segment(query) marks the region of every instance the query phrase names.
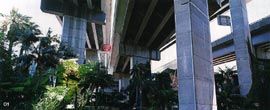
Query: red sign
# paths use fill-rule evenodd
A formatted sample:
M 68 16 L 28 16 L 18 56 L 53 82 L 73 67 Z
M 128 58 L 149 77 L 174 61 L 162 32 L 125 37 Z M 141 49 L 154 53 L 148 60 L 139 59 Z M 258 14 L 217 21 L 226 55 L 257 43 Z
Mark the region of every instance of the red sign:
M 109 44 L 103 44 L 102 46 L 102 50 L 107 52 L 111 50 L 111 45 Z

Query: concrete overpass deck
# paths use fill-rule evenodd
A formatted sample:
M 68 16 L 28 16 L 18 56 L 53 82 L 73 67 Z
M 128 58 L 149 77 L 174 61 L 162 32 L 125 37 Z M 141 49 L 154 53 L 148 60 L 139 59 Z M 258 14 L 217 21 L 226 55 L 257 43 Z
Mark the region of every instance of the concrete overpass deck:
M 233 61 L 235 60 L 234 49 L 234 45 L 232 33 L 224 37 L 213 42 L 212 43 L 213 59 L 214 65 L 216 65 L 228 62 Z M 252 43 L 255 48 L 257 48 L 259 47 L 264 49 L 265 51 L 269 49 L 270 37 L 270 16 L 267 17 L 262 19 L 252 24 L 250 24 L 250 29 L 251 33 Z
M 79 55 L 78 63 L 84 63 L 85 59 L 85 52 L 86 48 L 91 48 L 91 50 L 96 50 L 90 57 L 97 55 L 99 60 L 104 61 L 105 66 L 108 68 L 109 73 L 124 73 L 128 74 L 130 69 L 135 65 L 141 63 L 147 64 L 151 60 L 160 60 L 160 50 L 164 49 L 164 46 L 171 42 L 176 38 L 177 48 L 177 68 L 181 68 L 178 72 L 179 90 L 178 94 L 179 98 L 179 105 L 181 110 L 212 109 L 216 109 L 214 86 L 213 65 L 212 60 L 209 21 L 224 12 L 230 8 L 233 34 L 233 41 L 238 45 L 233 45 L 237 59 L 240 90 L 241 95 L 246 96 L 251 88 L 252 80 L 252 59 L 255 55 L 253 49 L 247 15 L 246 3 L 252 0 L 64 0 L 42 0 L 42 4 L 41 9 L 45 12 L 55 14 L 59 16 L 63 16 L 63 34 L 61 39 L 74 49 L 74 53 Z M 219 45 L 218 42 L 213 50 L 220 50 L 223 48 L 229 52 L 231 48 L 225 48 L 231 45 L 230 38 L 224 38 L 224 44 L 221 39 Z M 254 37 L 266 32 L 260 32 L 260 29 L 254 29 L 259 31 L 252 32 Z M 233 59 L 233 54 L 229 54 L 225 59 Z M 218 63 L 221 63 L 225 60 L 220 58 Z M 261 38 L 259 36 L 257 40 L 253 40 L 259 42 Z M 264 44 L 264 47 L 268 48 L 268 44 Z M 254 26 L 254 28 L 260 28 L 260 26 Z M 148 69 L 151 65 L 146 65 Z M 101 51 L 107 50 L 106 53 Z M 112 45 L 112 49 L 108 48 Z M 100 55 L 100 50 L 103 56 Z M 216 56 L 222 56 L 222 54 Z
M 250 29 L 252 37 L 252 43 L 253 45 L 256 49 L 257 53 L 259 53 L 259 51 L 270 51 L 270 16 L 268 16 L 254 23 L 250 24 Z M 214 65 L 217 65 L 225 63 L 236 60 L 233 38 L 232 34 L 229 34 L 211 43 L 212 45 L 213 61 Z M 177 65 L 176 59 L 160 67 L 158 71 L 164 70 L 167 68 L 169 68 L 176 69 Z M 171 42 L 173 43 L 168 45 L 171 45 L 175 43 L 176 42 Z
M 115 37 L 114 39 L 112 55 L 110 60 L 110 64 L 114 71 L 122 73 L 128 73 L 129 69 L 130 57 L 134 56 L 144 58 L 148 58 L 152 60 L 159 60 L 160 58 L 159 54 L 161 49 L 166 45 L 175 39 L 175 22 L 173 0 L 120 0 L 118 3 L 118 8 L 116 14 Z M 218 15 L 228 10 L 229 8 L 229 0 L 225 0 L 220 6 L 215 0 L 208 0 L 208 6 L 209 6 L 208 10 L 210 19 L 214 19 Z M 135 51 L 140 51 L 140 47 L 144 49 L 144 52 L 138 53 Z M 129 54 L 126 53 L 129 51 L 134 51 Z
M 133 56 L 144 58 L 149 58 L 152 60 L 160 60 L 160 52 L 173 43 L 175 43 L 175 24 L 174 13 L 173 0 L 119 0 L 113 8 L 113 2 L 110 0 L 69 0 L 64 2 L 63 0 L 42 0 L 41 9 L 45 12 L 55 14 L 61 24 L 65 15 L 78 17 L 87 20 L 86 29 L 86 39 L 85 48 L 90 56 L 97 53 L 97 58 L 111 68 L 115 72 L 129 72 L 129 67 L 130 57 Z M 220 6 L 215 0 L 208 0 L 208 11 L 210 20 L 215 18 L 217 15 L 221 14 L 229 9 L 229 0 L 224 0 Z M 112 45 L 112 50 L 105 54 L 100 54 L 103 44 L 107 44 Z M 226 37 L 225 39 L 230 39 L 221 44 L 223 45 L 229 43 L 232 38 Z M 213 52 L 214 56 L 218 55 L 220 56 L 218 52 Z M 139 53 L 137 52 L 143 50 L 144 52 Z M 231 51 L 229 47 L 226 51 Z M 115 10 L 114 13 L 111 11 Z

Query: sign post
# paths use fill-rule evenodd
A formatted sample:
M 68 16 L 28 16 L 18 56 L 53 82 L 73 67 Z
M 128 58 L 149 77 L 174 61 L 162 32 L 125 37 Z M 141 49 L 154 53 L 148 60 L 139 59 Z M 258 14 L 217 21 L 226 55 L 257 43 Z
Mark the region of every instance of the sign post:
M 218 25 L 225 26 L 231 26 L 231 21 L 229 16 L 219 15 L 217 17 Z

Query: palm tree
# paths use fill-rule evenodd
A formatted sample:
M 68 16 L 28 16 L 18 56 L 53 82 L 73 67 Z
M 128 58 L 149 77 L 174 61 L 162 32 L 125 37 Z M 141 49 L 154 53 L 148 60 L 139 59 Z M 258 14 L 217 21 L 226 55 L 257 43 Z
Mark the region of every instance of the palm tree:
M 215 75 L 216 91 L 218 109 L 221 110 L 236 110 L 234 109 L 241 110 L 256 110 L 258 109 L 256 104 L 257 102 L 254 98 L 250 97 L 250 93 L 247 97 L 243 96 L 240 95 L 240 88 L 238 82 L 238 76 L 236 70 L 235 71 L 234 67 L 230 68 L 229 67 L 225 67 L 225 69 L 219 69 L 219 73 L 218 71 Z M 258 91 L 257 89 L 256 91 Z
M 135 106 L 135 108 L 139 110 L 141 109 L 145 109 L 142 107 L 147 107 L 147 109 L 152 110 L 161 110 L 165 109 L 165 110 L 169 107 L 177 103 L 178 99 L 177 98 L 177 91 L 173 90 L 173 88 L 171 85 L 172 79 L 171 81 L 170 74 L 175 73 L 175 70 L 171 70 L 167 69 L 167 70 L 160 73 L 155 74 L 151 74 L 150 70 L 151 69 L 145 68 L 149 66 L 143 64 L 139 64 L 134 66 L 133 70 L 131 71 L 131 75 L 130 84 L 128 88 L 130 96 L 130 104 L 131 106 Z
M 55 68 L 58 63 L 59 58 L 60 58 L 58 54 L 58 46 L 60 41 L 58 40 L 59 36 L 55 35 L 51 35 L 52 32 L 50 28 L 49 28 L 47 33 L 45 37 L 40 37 L 39 40 L 40 41 L 35 49 L 34 53 L 38 54 L 37 55 L 37 60 L 39 67 L 40 70 L 45 70 L 49 68 Z
M 2 28 L 7 34 L 7 38 L 9 42 L 9 44 L 8 49 L 10 54 L 12 54 L 12 49 L 14 44 L 18 44 L 20 43 L 22 44 L 20 52 L 20 55 L 22 55 L 23 51 L 30 48 L 29 47 L 35 42 L 39 40 L 37 38 L 36 36 L 41 34 L 41 32 L 38 28 L 38 24 L 37 26 L 34 22 L 29 21 L 31 20 L 31 17 L 20 14 L 17 9 L 13 9 L 10 11 L 10 15 L 4 15 L 5 19 L 6 18 L 2 25 L 3 28 Z
M 175 74 L 176 71 L 171 69 L 167 69 L 157 74 L 156 73 L 155 80 L 153 80 L 156 90 L 151 92 L 152 98 L 150 98 L 152 103 L 152 108 L 156 109 L 160 109 L 165 110 L 174 105 L 176 105 L 178 100 L 177 95 L 177 91 L 173 90 L 173 87 L 171 86 L 172 82 L 170 75 Z M 152 95 L 153 93 L 155 95 Z M 160 100 L 155 100 L 158 99 Z
M 235 70 L 234 71 L 234 66 L 233 68 L 225 67 L 225 69 L 223 69 L 219 68 L 219 70 L 215 75 L 216 90 L 217 98 L 218 108 L 222 110 L 237 109 L 241 109 L 239 108 L 234 108 L 234 103 L 232 99 L 239 94 L 239 87 L 237 78 L 237 74 Z
M 34 22 L 29 21 L 32 19 L 30 17 L 20 14 L 16 9 L 12 9 L 10 12 L 10 15 L 5 15 L 1 14 L 1 16 L 5 17 L 5 19 L 1 27 L 1 31 L 7 35 L 4 36 L 6 40 L 7 38 L 8 47 L 7 52 L 8 50 L 8 57 L 6 61 L 9 69 L 11 71 L 7 74 L 13 73 L 12 65 L 15 63 L 13 59 L 14 59 L 14 55 L 15 55 L 13 51 L 13 47 L 19 45 L 17 44 L 21 44 L 20 53 L 19 51 L 19 59 L 18 57 L 16 60 L 17 65 L 15 66 L 23 66 L 19 64 L 21 64 L 22 59 L 24 58 L 20 58 L 21 57 L 23 56 L 23 53 L 33 49 L 33 44 L 38 41 L 38 40 L 37 36 L 41 34 L 41 32 L 38 28 L 38 24 L 37 26 Z M 21 71 L 21 67 L 19 67 L 19 71 Z
M 81 103 L 82 102 L 79 106 L 82 107 L 86 104 L 86 101 L 91 100 L 95 97 L 96 101 L 96 102 L 90 104 L 97 105 L 97 104 L 101 105 L 105 103 L 106 102 L 103 102 L 99 103 L 99 99 L 100 101 L 102 97 L 97 97 L 101 95 L 97 95 L 103 93 L 102 89 L 112 86 L 113 82 L 114 84 L 113 76 L 108 74 L 107 73 L 105 69 L 101 67 L 99 63 L 94 62 L 91 62 L 84 64 L 79 67 L 80 74 L 81 79 L 79 83 L 80 90 L 80 94 L 82 99 Z
M 130 84 L 128 88 L 129 92 L 130 90 L 131 99 L 130 97 L 131 101 L 130 102 L 133 107 L 134 105 L 136 109 L 141 110 L 142 110 L 143 102 L 142 103 L 144 97 L 142 96 L 147 94 L 143 94 L 144 88 L 147 88 L 144 86 L 148 86 L 149 88 L 148 84 L 151 79 L 151 72 L 149 68 L 145 68 L 150 66 L 147 65 L 149 64 L 137 64 L 139 65 L 135 65 L 133 69 L 131 71 L 131 75 Z M 135 97 L 135 102 L 133 102 L 134 100 Z

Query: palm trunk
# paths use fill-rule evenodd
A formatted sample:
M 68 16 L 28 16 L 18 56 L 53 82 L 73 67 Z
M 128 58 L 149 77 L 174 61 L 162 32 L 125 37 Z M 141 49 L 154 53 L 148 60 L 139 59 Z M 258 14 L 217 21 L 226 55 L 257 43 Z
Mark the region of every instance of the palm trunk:
M 20 58 L 23 54 L 24 49 L 23 48 L 23 44 L 22 44 L 19 55 Z
M 139 108 L 140 106 L 139 110 L 142 110 L 142 90 L 141 88 L 139 92 L 140 98 L 139 103 L 140 101 Z
M 14 41 L 12 40 L 11 39 L 8 47 L 8 56 L 9 54 L 8 58 L 9 56 L 11 60 L 12 50 Z
M 136 110 L 142 110 L 142 91 L 140 87 L 136 87 Z
M 139 90 L 137 86 L 136 89 L 136 100 L 135 104 L 136 110 L 139 108 Z
M 14 41 L 12 40 L 11 39 L 8 47 L 8 56 L 7 65 L 8 69 L 7 70 L 11 72 L 10 75 L 12 72 L 12 50 Z

